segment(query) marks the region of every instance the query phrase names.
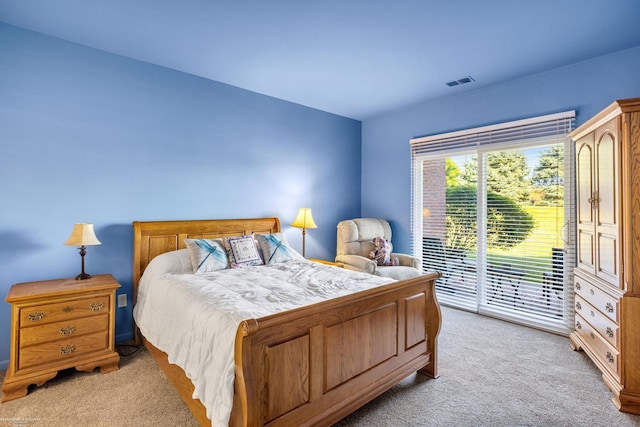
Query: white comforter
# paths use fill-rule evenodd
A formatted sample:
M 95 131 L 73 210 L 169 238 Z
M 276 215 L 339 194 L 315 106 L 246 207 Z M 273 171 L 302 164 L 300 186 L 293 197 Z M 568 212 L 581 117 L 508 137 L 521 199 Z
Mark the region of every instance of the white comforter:
M 388 283 L 392 280 L 362 273 L 358 273 L 304 260 L 293 260 L 280 264 L 231 269 L 205 274 L 166 273 L 150 264 L 140 282 L 137 303 L 134 309 L 134 317 L 139 328 L 148 341 L 168 355 L 169 361 L 181 367 L 196 386 L 193 397 L 202 401 L 214 426 L 227 426 L 233 401 L 234 365 L 234 341 L 237 328 L 241 320 L 260 317 Z

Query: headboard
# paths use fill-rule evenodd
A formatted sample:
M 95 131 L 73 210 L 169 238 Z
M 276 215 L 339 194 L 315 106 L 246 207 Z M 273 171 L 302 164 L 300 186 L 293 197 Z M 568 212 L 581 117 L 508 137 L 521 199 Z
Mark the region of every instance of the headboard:
M 163 253 L 185 248 L 184 238 L 217 238 L 231 236 L 245 235 L 253 233 L 267 234 L 281 231 L 279 218 L 251 218 L 247 219 L 195 220 L 158 221 L 133 221 L 134 236 L 133 255 L 133 290 L 132 301 L 136 304 L 139 279 L 149 263 L 154 257 Z

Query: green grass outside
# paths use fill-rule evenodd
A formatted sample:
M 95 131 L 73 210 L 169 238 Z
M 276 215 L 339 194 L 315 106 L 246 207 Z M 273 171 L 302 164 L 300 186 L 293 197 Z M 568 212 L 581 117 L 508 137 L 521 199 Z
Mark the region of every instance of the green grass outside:
M 560 208 L 543 206 L 525 206 L 525 210 L 534 217 L 536 225 L 531 234 L 522 242 L 516 246 L 507 250 L 488 249 L 487 258 L 488 263 L 495 264 L 527 264 L 525 280 L 536 283 L 541 282 L 543 273 L 551 270 L 551 263 L 552 247 L 564 247 L 563 237 L 564 209 Z

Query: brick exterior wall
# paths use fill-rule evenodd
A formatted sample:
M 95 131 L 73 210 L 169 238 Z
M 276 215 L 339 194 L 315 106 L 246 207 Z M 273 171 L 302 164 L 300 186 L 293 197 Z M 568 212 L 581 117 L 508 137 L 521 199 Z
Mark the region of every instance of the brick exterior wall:
M 445 209 L 446 193 L 446 183 L 445 158 L 432 160 L 423 162 L 423 237 L 427 237 L 440 239 L 444 245 L 446 235 L 445 228 L 445 221 L 446 213 Z

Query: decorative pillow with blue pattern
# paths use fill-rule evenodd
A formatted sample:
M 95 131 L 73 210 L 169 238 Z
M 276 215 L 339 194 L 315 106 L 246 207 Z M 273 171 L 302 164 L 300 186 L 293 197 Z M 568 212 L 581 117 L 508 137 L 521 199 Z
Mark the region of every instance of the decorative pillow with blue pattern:
M 226 251 L 221 240 L 215 239 L 185 239 L 184 241 L 189 253 L 194 273 L 203 273 L 221 270 L 229 268 L 229 263 Z
M 257 240 L 263 255 L 265 264 L 273 264 L 285 262 L 294 259 L 304 259 L 301 255 L 290 246 L 284 234 L 280 232 L 270 234 L 256 234 L 256 240 Z
M 245 266 L 259 265 L 263 265 L 264 263 L 255 242 L 253 233 L 250 235 L 224 238 L 224 244 L 227 254 L 229 263 L 232 269 Z

